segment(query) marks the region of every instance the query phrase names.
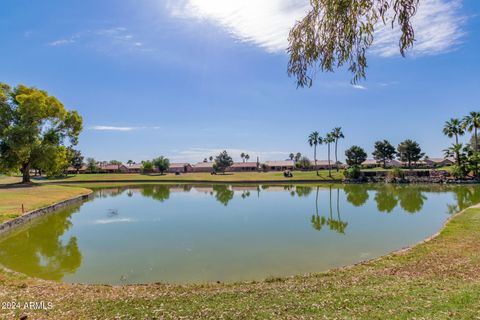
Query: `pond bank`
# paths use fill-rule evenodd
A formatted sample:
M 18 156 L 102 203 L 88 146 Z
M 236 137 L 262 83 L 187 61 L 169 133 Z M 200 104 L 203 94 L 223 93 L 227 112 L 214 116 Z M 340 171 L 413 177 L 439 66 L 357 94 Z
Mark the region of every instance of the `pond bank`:
M 267 319 L 304 318 L 411 318 L 440 319 L 455 318 L 462 319 L 475 318 L 480 306 L 480 209 L 472 207 L 454 216 L 441 231 L 438 236 L 407 251 L 398 252 L 378 259 L 324 273 L 284 278 L 270 278 L 265 281 L 229 284 L 179 285 L 165 285 L 161 284 L 122 286 L 72 285 L 34 279 L 15 273 L 4 271 L 0 272 L 0 277 L 2 301 L 8 300 L 20 302 L 35 301 L 52 302 L 53 308 L 46 310 L 0 310 L 2 316 L 9 317 L 24 315 L 59 319 L 122 318 L 183 318 L 187 319 L 210 318 L 263 318 Z

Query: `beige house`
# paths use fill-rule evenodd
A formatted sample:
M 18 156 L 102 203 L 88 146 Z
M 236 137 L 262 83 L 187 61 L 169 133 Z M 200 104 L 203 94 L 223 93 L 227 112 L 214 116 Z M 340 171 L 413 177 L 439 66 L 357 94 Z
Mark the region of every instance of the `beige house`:
M 237 162 L 239 163 L 234 163 L 232 166 L 227 169 L 227 171 L 232 172 L 240 172 L 257 171 L 258 169 L 258 164 L 255 162 Z
M 128 168 L 124 165 L 123 164 L 119 165 L 109 164 L 100 164 L 97 169 L 99 172 L 104 173 L 126 173 L 128 172 Z
M 141 173 L 143 168 L 143 165 L 140 163 L 133 163 L 131 164 L 127 164 L 126 166 L 128 174 L 129 173 Z
M 361 167 L 364 168 L 371 168 L 380 167 L 381 165 L 377 160 L 373 159 L 368 159 L 363 162 L 362 161 Z
M 77 174 L 77 169 L 71 166 L 67 168 L 67 174 Z M 86 173 L 87 171 L 87 167 L 86 165 L 82 165 L 82 166 L 78 171 L 78 173 Z
M 192 167 L 192 172 L 213 172 L 213 162 L 201 162 L 199 163 L 198 163 L 193 166 Z
M 167 172 L 172 173 L 184 173 L 191 172 L 192 170 L 192 166 L 188 163 L 171 163 L 167 171 Z
M 449 166 L 454 164 L 454 161 L 450 159 L 446 158 L 426 158 L 424 161 L 426 165 L 430 166 L 431 167 L 436 167 Z
M 266 161 L 265 164 L 268 171 L 275 171 L 294 170 L 295 168 L 295 164 L 293 160 L 285 160 L 283 161 Z
M 317 160 L 317 163 L 315 167 L 315 161 L 311 161 L 312 167 L 310 167 L 314 170 L 318 170 L 327 169 L 329 168 L 329 161 L 327 160 Z M 334 160 L 330 160 L 330 167 L 332 168 L 336 168 L 335 162 Z M 347 166 L 339 161 L 338 163 L 338 167 L 343 169 L 344 168 Z

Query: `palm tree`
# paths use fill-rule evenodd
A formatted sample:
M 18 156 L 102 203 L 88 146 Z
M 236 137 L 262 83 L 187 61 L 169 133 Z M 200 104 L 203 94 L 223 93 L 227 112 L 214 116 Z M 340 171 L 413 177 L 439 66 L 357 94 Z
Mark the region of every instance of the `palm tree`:
M 321 144 L 322 144 L 323 140 L 317 131 L 314 131 L 309 135 L 308 140 L 309 145 L 314 148 L 314 159 L 317 176 L 319 175 L 318 171 L 316 154 L 317 146 Z
M 327 133 L 326 137 L 323 141 L 323 143 L 327 144 L 328 148 L 328 161 L 329 173 L 329 177 L 333 177 L 331 175 L 331 169 L 330 152 L 330 144 L 334 142 L 335 140 L 335 139 L 332 133 Z
M 240 156 L 242 158 L 242 162 L 245 162 L 244 157 L 245 159 L 245 153 L 242 152 Z
M 296 153 L 294 159 L 295 157 L 295 162 L 299 162 L 302 157 L 301 153 L 299 152 Z
M 462 123 L 459 119 L 455 118 L 452 118 L 448 121 L 446 121 L 443 130 L 444 135 L 446 135 L 450 138 L 455 137 L 455 144 L 458 144 L 458 138 L 465 133 Z
M 290 160 L 292 160 L 293 161 L 295 157 L 295 154 L 294 153 L 290 153 L 289 156 Z
M 250 158 L 251 157 L 247 154 L 246 153 L 244 157 L 246 162 L 248 162 L 248 161 Z
M 336 166 L 336 170 L 338 173 L 339 169 L 338 164 L 338 159 L 337 148 L 339 139 L 341 139 L 345 138 L 343 133 L 341 129 L 341 127 L 337 127 L 333 129 L 332 134 L 335 140 L 335 157 L 336 163 L 335 161 Z
M 477 131 L 479 127 L 480 129 L 480 112 L 475 112 L 471 111 L 469 115 L 465 116 L 463 120 L 463 128 L 469 131 L 470 132 L 474 131 L 475 145 L 474 150 L 478 152 L 478 140 Z
M 215 157 L 211 156 L 209 158 L 210 162 L 212 162 L 214 158 Z
M 460 166 L 462 161 L 461 153 L 463 149 L 463 145 L 460 143 L 456 143 L 447 149 L 443 150 L 445 155 L 445 157 L 455 157 L 456 161 L 458 166 Z

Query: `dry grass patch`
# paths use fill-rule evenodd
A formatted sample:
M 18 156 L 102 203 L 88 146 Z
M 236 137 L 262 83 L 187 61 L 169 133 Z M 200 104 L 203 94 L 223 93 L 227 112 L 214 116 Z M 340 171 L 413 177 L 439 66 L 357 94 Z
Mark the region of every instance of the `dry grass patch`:
M 0 222 L 13 218 L 22 214 L 22 204 L 23 206 L 23 211 L 26 212 L 47 206 L 57 202 L 63 201 L 76 196 L 90 193 L 91 191 L 88 189 L 77 187 L 69 187 L 53 185 L 48 185 L 40 186 L 36 185 L 28 186 L 20 186 L 16 185 L 0 188 Z

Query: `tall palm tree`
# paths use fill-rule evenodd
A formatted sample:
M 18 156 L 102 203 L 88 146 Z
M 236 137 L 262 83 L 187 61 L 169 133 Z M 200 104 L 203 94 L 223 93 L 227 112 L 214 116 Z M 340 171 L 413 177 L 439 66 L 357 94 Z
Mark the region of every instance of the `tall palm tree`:
M 345 138 L 343 133 L 341 127 L 337 127 L 333 129 L 332 134 L 335 140 L 335 159 L 336 169 L 337 173 L 339 171 L 338 162 L 338 157 L 337 148 L 339 139 L 341 139 Z
M 248 161 L 250 158 L 251 157 L 247 154 L 246 153 L 244 157 L 246 162 L 248 162 Z
M 480 112 L 476 112 L 472 111 L 469 115 L 465 116 L 463 120 L 463 128 L 469 131 L 470 132 L 474 131 L 475 145 L 474 150 L 478 152 L 478 140 L 477 131 L 479 127 L 480 129 Z
M 309 135 L 308 140 L 309 145 L 314 148 L 314 159 L 317 176 L 319 175 L 318 171 L 316 154 L 317 146 L 321 144 L 322 144 L 323 140 L 317 131 L 314 131 Z
M 448 136 L 450 138 L 455 137 L 455 144 L 459 144 L 458 138 L 465 133 L 465 130 L 460 120 L 456 118 L 451 118 L 450 120 L 445 122 L 443 130 L 444 135 Z
M 461 165 L 462 159 L 461 153 L 463 149 L 463 145 L 460 143 L 456 143 L 447 149 L 443 150 L 445 155 L 445 157 L 455 157 L 458 167 L 459 166 Z
M 245 159 L 245 153 L 242 152 L 240 156 L 242 158 L 242 162 L 245 162 L 244 157 Z
M 322 140 L 324 144 L 327 144 L 328 148 L 328 161 L 329 173 L 329 177 L 333 177 L 331 175 L 331 170 L 330 149 L 330 144 L 334 142 L 335 140 L 335 139 L 332 133 L 327 133 L 326 138 Z
M 289 159 L 293 161 L 295 157 L 295 154 L 294 153 L 290 153 L 289 155 Z

